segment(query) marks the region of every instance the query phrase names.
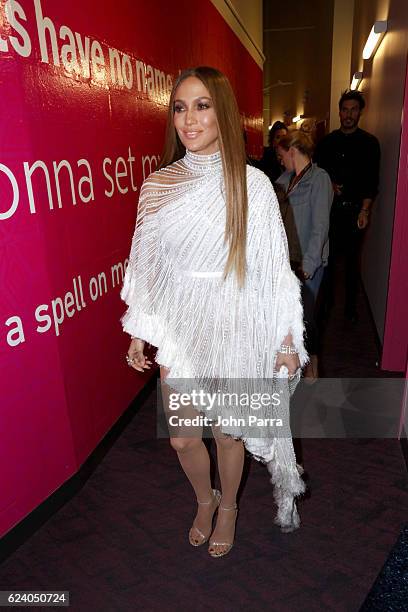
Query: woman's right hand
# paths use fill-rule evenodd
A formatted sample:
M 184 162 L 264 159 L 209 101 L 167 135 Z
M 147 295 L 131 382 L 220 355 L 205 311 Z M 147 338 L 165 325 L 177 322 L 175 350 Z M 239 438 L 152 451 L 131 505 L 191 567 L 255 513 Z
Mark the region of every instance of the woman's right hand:
M 150 369 L 151 364 L 152 362 L 148 360 L 144 354 L 145 341 L 137 338 L 133 338 L 131 342 L 127 353 L 129 365 L 136 370 L 142 372 L 146 369 Z

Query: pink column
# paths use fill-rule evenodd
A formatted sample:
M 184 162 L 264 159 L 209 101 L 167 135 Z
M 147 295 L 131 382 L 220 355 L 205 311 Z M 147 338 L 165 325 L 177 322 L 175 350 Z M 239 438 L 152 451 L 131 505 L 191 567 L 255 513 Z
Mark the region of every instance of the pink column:
M 394 223 L 390 271 L 383 350 L 381 367 L 386 370 L 405 371 L 407 366 L 408 344 L 408 310 L 407 306 L 408 294 L 408 151 L 408 72 L 407 70 L 403 115 L 400 154 Z

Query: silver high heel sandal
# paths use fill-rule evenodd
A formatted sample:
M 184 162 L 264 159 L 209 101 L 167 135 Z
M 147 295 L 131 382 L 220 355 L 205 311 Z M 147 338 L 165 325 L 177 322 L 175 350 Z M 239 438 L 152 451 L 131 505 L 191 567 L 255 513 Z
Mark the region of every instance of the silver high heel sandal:
M 194 525 L 190 528 L 189 535 L 189 541 L 191 545 L 197 547 L 202 545 L 207 542 L 210 536 L 211 532 L 206 536 Z M 213 499 L 207 502 L 201 502 L 197 500 L 198 505 L 208 505 L 212 503 L 215 498 L 216 502 L 216 507 L 214 511 L 214 514 L 219 505 L 221 498 L 221 493 L 218 489 L 213 489 Z M 202 541 L 194 541 L 192 533 L 192 530 L 195 530 L 198 534 L 201 540 Z
M 220 552 L 212 551 L 208 550 L 209 554 L 214 558 L 223 556 L 229 553 L 233 545 L 233 542 L 218 542 L 210 540 L 209 544 L 209 548 L 213 546 L 226 546 L 227 548 Z M 233 510 L 236 512 L 235 521 L 237 517 L 238 509 L 236 502 L 233 506 L 228 507 L 224 507 L 219 504 L 218 509 L 229 511 Z

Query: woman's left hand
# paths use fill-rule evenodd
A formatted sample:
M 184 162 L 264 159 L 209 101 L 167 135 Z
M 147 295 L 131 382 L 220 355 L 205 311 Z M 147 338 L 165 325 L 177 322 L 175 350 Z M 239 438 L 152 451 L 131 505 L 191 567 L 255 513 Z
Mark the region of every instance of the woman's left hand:
M 275 369 L 278 373 L 282 366 L 285 366 L 288 370 L 288 376 L 293 377 L 296 373 L 296 372 L 300 367 L 300 362 L 298 354 L 287 354 L 278 352 L 276 361 L 275 365 Z

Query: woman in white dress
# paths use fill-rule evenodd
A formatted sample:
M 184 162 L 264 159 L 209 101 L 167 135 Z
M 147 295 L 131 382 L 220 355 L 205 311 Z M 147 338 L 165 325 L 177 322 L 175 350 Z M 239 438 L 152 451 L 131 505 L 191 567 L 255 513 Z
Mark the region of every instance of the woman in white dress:
M 297 381 L 307 357 L 303 342 L 303 323 L 299 281 L 290 269 L 286 238 L 277 200 L 269 179 L 260 171 L 246 164 L 246 156 L 238 107 L 228 79 L 215 68 L 200 67 L 183 71 L 175 82 L 170 98 L 165 146 L 160 168 L 148 176 L 141 189 L 137 220 L 121 295 L 129 307 L 122 319 L 123 328 L 132 338 L 127 356 L 128 364 L 139 372 L 151 367 L 144 353 L 145 341 L 157 347 L 156 362 L 160 365 L 161 378 L 172 389 L 181 390 L 188 380 L 191 387 L 232 389 L 227 381 L 246 381 L 254 391 L 267 388 L 264 381 L 280 380 L 286 390 Z M 236 496 L 242 473 L 245 447 L 256 459 L 267 464 L 278 508 L 276 520 L 283 531 L 291 531 L 300 525 L 295 500 L 305 489 L 295 457 L 290 430 L 284 436 L 275 434 L 274 424 L 260 428 L 218 423 L 215 417 L 212 421 L 222 493 L 211 487 L 209 454 L 202 440 L 202 425 L 170 428 L 170 441 L 197 497 L 197 513 L 189 533 L 189 542 L 196 547 L 209 541 L 208 553 L 213 557 L 224 556 L 232 548 L 237 513 Z M 207 411 L 193 402 L 182 408 L 182 416 L 194 416 Z M 289 395 L 281 390 L 280 415 L 288 415 Z M 168 413 L 169 390 L 164 383 L 164 397 Z M 261 415 L 278 413 L 269 405 Z M 213 415 L 226 416 L 228 405 Z M 239 406 L 241 417 L 251 409 Z M 217 509 L 217 519 L 213 530 L 213 519 Z

